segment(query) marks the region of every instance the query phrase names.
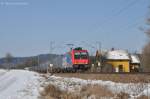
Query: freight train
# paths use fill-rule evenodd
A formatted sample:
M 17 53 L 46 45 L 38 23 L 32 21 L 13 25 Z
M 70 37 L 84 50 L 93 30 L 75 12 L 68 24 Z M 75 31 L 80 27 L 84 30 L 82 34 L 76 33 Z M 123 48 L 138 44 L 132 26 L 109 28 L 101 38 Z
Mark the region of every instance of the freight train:
M 56 59 L 58 60 L 59 58 L 59 64 L 55 65 L 57 64 L 53 63 L 53 61 L 51 61 L 51 64 L 47 65 L 36 66 L 28 68 L 25 69 L 41 72 L 46 72 L 55 73 L 66 72 L 70 72 L 87 71 L 89 68 L 90 70 L 90 59 L 89 54 L 87 50 L 83 49 L 80 47 L 72 49 L 71 50 L 63 55 L 59 56 L 61 57 Z M 52 60 L 55 60 L 55 56 L 54 59 Z
M 140 70 L 140 60 L 134 56 L 129 54 L 126 52 L 118 50 L 113 51 L 109 51 L 106 53 L 102 55 L 97 50 L 96 55 L 97 56 L 89 56 L 89 54 L 87 50 L 80 48 L 82 47 L 77 47 L 79 48 L 72 49 L 68 52 L 63 55 L 62 55 L 58 58 L 57 56 L 56 60 L 54 56 L 52 60 L 51 59 L 51 64 L 48 63 L 47 65 L 39 66 L 38 67 L 34 66 L 34 67 L 29 69 L 29 70 L 33 70 L 43 72 L 59 73 L 62 72 L 79 72 L 77 71 L 86 72 L 90 72 L 107 73 L 119 73 L 128 72 L 126 73 L 133 72 L 139 72 Z

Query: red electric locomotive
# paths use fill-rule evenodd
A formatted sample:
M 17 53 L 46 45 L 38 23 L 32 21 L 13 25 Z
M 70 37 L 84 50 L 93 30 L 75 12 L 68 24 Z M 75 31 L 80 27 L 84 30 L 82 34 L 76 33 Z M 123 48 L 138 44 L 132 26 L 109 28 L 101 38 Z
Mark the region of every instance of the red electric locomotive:
M 87 50 L 84 50 L 80 47 L 73 49 L 69 52 L 66 54 L 65 53 L 64 61 L 64 65 L 62 65 L 66 67 L 64 68 L 71 68 L 76 70 L 80 69 L 84 70 L 88 69 L 89 65 L 89 61 L 90 63 L 89 59 L 89 55 Z

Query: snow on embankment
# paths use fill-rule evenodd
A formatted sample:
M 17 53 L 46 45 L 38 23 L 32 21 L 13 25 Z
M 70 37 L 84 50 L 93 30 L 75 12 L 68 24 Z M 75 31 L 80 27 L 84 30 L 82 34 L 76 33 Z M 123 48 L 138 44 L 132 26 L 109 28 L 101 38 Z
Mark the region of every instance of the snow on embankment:
M 150 84 L 148 83 L 149 84 L 143 83 L 117 83 L 110 81 L 94 80 L 85 80 L 77 78 L 70 78 L 60 77 L 54 76 L 50 76 L 46 82 L 45 84 L 50 84 L 54 85 L 58 87 L 62 90 L 68 91 L 71 92 L 79 92 L 83 86 L 92 85 L 98 85 L 103 86 L 114 93 L 117 93 L 124 92 L 128 94 L 132 97 L 137 97 L 141 95 L 150 95 Z
M 11 71 L 5 70 L 1 70 L 0 68 L 0 99 L 37 99 L 39 95 L 38 89 L 40 86 L 40 79 L 41 79 L 38 73 L 28 71 L 20 70 L 9 70 Z

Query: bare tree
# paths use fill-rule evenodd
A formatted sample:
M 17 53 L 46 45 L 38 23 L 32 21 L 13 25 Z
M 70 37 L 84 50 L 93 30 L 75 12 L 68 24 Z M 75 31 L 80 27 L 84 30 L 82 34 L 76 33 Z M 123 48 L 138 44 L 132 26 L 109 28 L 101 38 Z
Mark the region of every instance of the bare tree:
M 25 63 L 26 67 L 34 66 L 38 66 L 38 61 L 36 57 L 30 57 L 32 58 L 28 58 Z
M 11 53 L 6 53 L 5 59 L 7 64 L 8 63 L 12 62 L 13 56 L 12 57 Z
M 148 38 L 148 41 L 144 47 L 142 53 L 142 62 L 144 71 L 149 72 L 150 71 L 150 16 L 147 20 L 147 23 L 149 27 L 149 30 L 148 28 L 145 32 Z
M 150 41 L 150 28 L 145 31 L 145 32 L 147 35 Z M 147 20 L 147 25 L 149 25 L 150 27 L 150 15 L 149 18 Z
M 5 60 L 5 64 L 6 62 L 5 67 L 5 68 L 10 69 L 12 67 L 12 63 L 11 65 L 13 59 L 13 55 L 12 57 L 11 53 L 6 53 Z
M 144 71 L 150 71 L 150 42 L 148 43 L 147 43 L 143 49 L 142 56 L 142 60 L 143 64 L 142 62 Z

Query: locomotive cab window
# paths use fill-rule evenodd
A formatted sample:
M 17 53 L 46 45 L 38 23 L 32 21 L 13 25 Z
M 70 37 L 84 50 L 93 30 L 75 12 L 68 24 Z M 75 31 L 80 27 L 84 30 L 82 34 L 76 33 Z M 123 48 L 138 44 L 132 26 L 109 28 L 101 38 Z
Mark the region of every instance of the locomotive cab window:
M 76 59 L 80 59 L 80 53 L 79 52 L 75 52 L 74 57 Z
M 88 53 L 86 52 L 81 52 L 81 59 L 87 59 L 88 57 Z

